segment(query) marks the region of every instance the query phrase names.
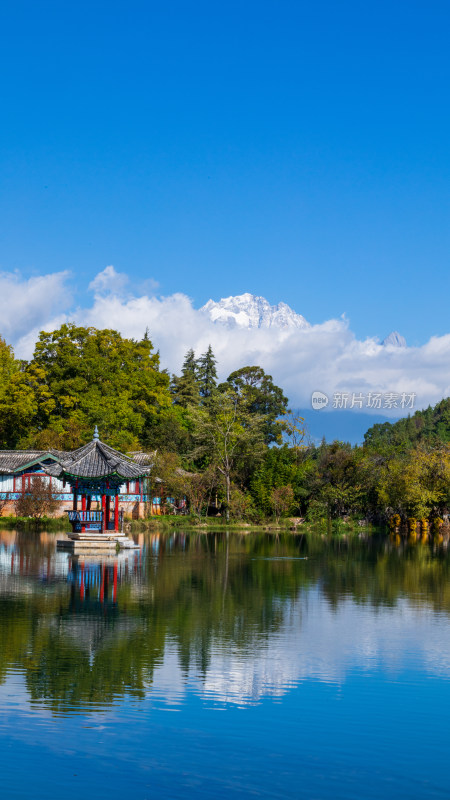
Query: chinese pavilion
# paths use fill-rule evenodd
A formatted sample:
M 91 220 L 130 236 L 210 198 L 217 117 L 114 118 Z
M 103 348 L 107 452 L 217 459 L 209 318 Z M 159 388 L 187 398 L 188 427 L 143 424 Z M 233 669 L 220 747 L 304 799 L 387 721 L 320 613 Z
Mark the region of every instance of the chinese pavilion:
M 73 499 L 73 508 L 67 512 L 72 525 L 73 533 L 84 533 L 90 531 L 120 533 L 122 525 L 122 515 L 119 511 L 119 497 L 121 485 L 133 481 L 140 481 L 149 475 L 151 467 L 142 465 L 132 458 L 121 453 L 100 441 L 97 426 L 92 441 L 74 451 L 59 453 L 57 460 L 44 466 L 45 473 L 70 486 Z

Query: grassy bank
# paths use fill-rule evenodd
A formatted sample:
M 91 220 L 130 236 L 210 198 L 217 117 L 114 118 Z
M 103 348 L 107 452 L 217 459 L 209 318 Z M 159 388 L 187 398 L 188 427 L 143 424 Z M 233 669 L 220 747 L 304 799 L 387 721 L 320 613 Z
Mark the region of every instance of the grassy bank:
M 361 526 L 357 520 L 323 520 L 319 522 L 308 523 L 291 518 L 282 518 L 278 521 L 272 517 L 262 520 L 258 523 L 251 523 L 235 520 L 228 522 L 223 518 L 211 517 L 198 519 L 198 516 L 170 516 L 153 517 L 141 520 L 133 520 L 127 523 L 127 527 L 132 533 L 145 532 L 169 532 L 175 530 L 194 530 L 207 532 L 223 529 L 230 531 L 262 532 L 267 531 L 285 531 L 298 532 L 307 531 L 313 533 L 337 535 L 342 534 L 366 532 L 373 530 L 371 525 Z
M 147 531 L 165 531 L 190 529 L 205 530 L 226 528 L 228 530 L 237 530 L 248 529 L 261 530 L 263 526 L 261 525 L 250 524 L 246 522 L 234 521 L 227 523 L 225 519 L 219 518 L 203 518 L 199 519 L 198 516 L 174 516 L 163 516 L 153 517 L 141 520 L 133 520 L 127 524 L 132 532 Z

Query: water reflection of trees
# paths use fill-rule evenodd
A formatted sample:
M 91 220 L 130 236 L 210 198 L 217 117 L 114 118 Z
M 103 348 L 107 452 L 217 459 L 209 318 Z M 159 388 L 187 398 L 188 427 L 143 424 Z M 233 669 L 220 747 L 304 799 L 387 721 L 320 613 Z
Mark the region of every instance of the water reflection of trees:
M 114 595 L 111 565 L 105 572 L 111 576 L 103 596 L 94 580 L 89 586 L 82 583 L 80 565 L 75 559 L 66 574 L 57 572 L 53 542 L 38 542 L 29 535 L 3 546 L 0 579 L 0 681 L 11 669 L 23 670 L 31 700 L 48 703 L 55 711 L 102 707 L 125 695 L 140 698 L 152 683 L 155 670 L 162 662 L 168 644 L 176 646 L 180 664 L 186 675 L 192 668 L 206 675 L 214 648 L 223 647 L 251 655 L 279 630 L 285 617 L 286 605 L 312 586 L 317 586 L 334 608 L 345 598 L 377 607 L 395 604 L 401 597 L 450 613 L 450 561 L 445 551 L 428 544 L 403 543 L 400 547 L 386 539 L 323 539 L 309 535 L 190 535 L 146 539 L 140 560 L 128 562 L 119 573 Z

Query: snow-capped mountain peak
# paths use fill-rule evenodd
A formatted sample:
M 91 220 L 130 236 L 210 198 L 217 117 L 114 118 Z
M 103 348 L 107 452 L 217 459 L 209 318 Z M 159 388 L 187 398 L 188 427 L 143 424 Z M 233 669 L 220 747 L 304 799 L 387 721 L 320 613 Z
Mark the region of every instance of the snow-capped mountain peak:
M 403 348 L 407 346 L 406 339 L 397 331 L 392 331 L 382 342 L 382 346 L 391 346 Z
M 241 295 L 224 298 L 217 302 L 210 299 L 200 310 L 208 315 L 212 321 L 231 327 L 252 328 L 269 328 L 274 327 L 283 329 L 306 328 L 311 327 L 303 316 L 298 314 L 285 303 L 281 302 L 273 306 L 263 297 L 253 295 L 248 292 Z

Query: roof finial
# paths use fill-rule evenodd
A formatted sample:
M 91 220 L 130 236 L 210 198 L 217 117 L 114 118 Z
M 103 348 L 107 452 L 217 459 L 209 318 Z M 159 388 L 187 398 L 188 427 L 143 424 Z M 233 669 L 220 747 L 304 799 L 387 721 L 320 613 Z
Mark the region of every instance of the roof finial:
M 93 438 L 94 442 L 96 440 L 99 440 L 99 434 L 97 425 L 95 425 L 95 428 Z

